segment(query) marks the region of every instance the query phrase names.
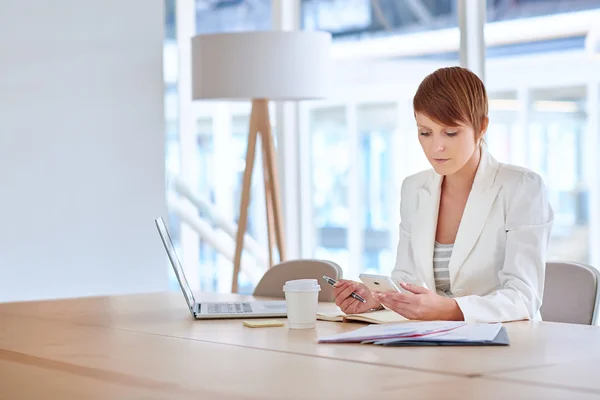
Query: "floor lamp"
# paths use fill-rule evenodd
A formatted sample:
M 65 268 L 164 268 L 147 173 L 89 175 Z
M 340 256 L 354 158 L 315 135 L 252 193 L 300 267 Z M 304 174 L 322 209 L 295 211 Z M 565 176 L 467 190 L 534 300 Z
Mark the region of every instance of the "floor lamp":
M 280 261 L 286 260 L 284 225 L 278 181 L 277 163 L 267 103 L 271 100 L 302 100 L 323 98 L 327 96 L 330 80 L 330 57 L 331 35 L 325 32 L 309 31 L 260 31 L 202 35 L 194 36 L 191 41 L 192 61 L 192 96 L 194 100 L 211 99 L 234 101 L 252 101 L 245 169 L 243 178 L 233 271 L 232 292 L 237 294 L 244 235 L 246 230 L 252 173 L 254 165 L 257 139 L 261 137 L 263 162 L 269 254 L 269 268 L 273 265 L 273 245 L 275 241 Z

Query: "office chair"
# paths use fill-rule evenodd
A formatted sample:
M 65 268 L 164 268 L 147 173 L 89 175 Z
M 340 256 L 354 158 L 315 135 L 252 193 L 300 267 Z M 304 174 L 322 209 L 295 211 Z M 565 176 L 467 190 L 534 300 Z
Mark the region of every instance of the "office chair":
M 286 281 L 298 279 L 316 279 L 321 287 L 319 295 L 319 301 L 330 302 L 334 302 L 333 288 L 322 279 L 324 274 L 336 280 L 342 279 L 342 271 L 339 265 L 330 261 L 309 259 L 305 260 L 299 260 L 291 260 L 282 262 L 268 269 L 257 285 L 253 293 L 254 296 L 260 296 L 280 298 L 285 298 L 283 287 Z
M 543 320 L 547 321 L 591 325 L 595 325 L 598 321 L 598 313 L 600 273 L 596 268 L 581 263 L 556 261 L 546 263 L 545 285 L 542 305 L 540 311 Z

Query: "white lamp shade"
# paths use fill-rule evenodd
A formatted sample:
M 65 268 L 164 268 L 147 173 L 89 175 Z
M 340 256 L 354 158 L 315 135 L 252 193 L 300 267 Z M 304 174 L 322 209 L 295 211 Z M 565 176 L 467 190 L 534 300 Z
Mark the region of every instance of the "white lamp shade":
M 221 99 L 225 100 L 244 99 L 295 100 L 324 98 L 328 96 L 331 68 L 330 55 L 331 35 L 325 32 L 307 31 L 261 31 L 200 35 L 192 37 L 192 98 L 197 99 Z

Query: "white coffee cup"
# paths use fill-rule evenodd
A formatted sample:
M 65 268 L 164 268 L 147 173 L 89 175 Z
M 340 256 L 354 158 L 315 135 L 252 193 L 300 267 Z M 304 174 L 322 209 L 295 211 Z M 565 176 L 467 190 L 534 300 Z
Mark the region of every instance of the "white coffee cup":
M 291 329 L 310 329 L 315 327 L 318 304 L 318 297 L 321 289 L 316 279 L 300 279 L 286 282 L 283 288 L 286 300 L 288 327 Z

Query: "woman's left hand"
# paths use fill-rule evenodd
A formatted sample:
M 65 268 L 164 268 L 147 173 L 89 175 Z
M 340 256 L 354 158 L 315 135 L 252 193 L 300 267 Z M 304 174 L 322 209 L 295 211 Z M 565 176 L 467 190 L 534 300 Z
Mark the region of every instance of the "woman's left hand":
M 389 292 L 385 293 L 377 292 L 373 293 L 373 297 L 388 308 L 409 319 L 414 320 L 464 320 L 463 315 L 456 301 L 451 298 L 441 296 L 434 292 L 420 286 L 405 283 L 401 283 L 402 287 L 410 293 L 401 293 Z

